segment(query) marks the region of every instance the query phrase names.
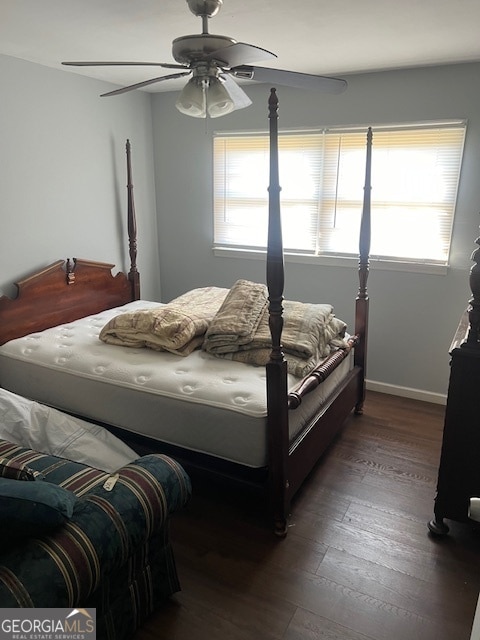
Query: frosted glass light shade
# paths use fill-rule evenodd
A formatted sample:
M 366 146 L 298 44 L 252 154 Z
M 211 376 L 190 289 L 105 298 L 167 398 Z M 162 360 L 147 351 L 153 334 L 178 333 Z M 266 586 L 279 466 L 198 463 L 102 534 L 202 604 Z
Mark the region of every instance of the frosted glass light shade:
M 208 115 L 212 118 L 220 117 L 229 113 L 235 109 L 235 105 L 229 93 L 222 82 L 222 81 L 217 78 L 210 78 L 209 85 L 207 92 L 207 107 Z
M 179 96 L 176 102 L 176 108 L 184 114 L 193 117 L 202 118 L 206 118 L 206 99 L 205 90 L 201 81 L 200 82 L 195 78 L 191 78 L 184 87 Z

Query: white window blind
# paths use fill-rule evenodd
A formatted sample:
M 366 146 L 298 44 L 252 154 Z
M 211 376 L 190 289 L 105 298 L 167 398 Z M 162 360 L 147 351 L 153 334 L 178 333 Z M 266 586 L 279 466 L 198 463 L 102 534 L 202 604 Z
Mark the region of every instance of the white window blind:
M 447 264 L 465 134 L 465 122 L 459 121 L 433 124 L 373 128 L 372 177 L 372 234 L 371 255 L 380 259 Z M 282 223 L 285 251 L 290 252 L 322 255 L 356 256 L 365 177 L 366 131 L 333 129 L 324 131 L 279 133 L 279 155 Z M 216 247 L 233 247 L 247 249 L 262 249 L 266 247 L 268 206 L 269 141 L 267 135 L 217 135 L 214 139 L 214 243 Z

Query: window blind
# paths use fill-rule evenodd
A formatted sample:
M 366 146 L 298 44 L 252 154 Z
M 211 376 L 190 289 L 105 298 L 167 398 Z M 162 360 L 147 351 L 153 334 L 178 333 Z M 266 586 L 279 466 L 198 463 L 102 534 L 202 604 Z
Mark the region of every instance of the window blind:
M 447 263 L 465 135 L 465 121 L 374 127 L 372 161 L 372 234 L 371 255 L 381 259 Z M 308 132 L 282 132 L 279 136 L 279 155 L 282 221 L 285 251 L 323 255 L 358 255 L 358 238 L 364 188 L 366 129 L 336 129 Z M 268 135 L 217 135 L 214 139 L 214 246 L 259 249 L 265 248 L 267 236 L 269 147 Z

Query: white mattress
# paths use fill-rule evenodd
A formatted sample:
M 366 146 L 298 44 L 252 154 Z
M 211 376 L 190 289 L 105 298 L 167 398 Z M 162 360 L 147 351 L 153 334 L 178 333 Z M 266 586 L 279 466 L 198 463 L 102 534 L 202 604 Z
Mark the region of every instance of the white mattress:
M 113 316 L 128 310 L 158 306 L 155 302 L 138 301 L 11 341 L 0 347 L 0 386 L 13 392 L 57 408 L 159 440 L 253 467 L 263 467 L 266 463 L 266 369 L 214 357 L 202 351 L 196 351 L 186 358 L 168 353 L 104 344 L 98 337 L 100 330 Z M 313 411 L 311 394 L 304 400 L 299 408 L 290 414 L 290 435 L 297 433 Z M 347 358 L 321 386 L 325 400 L 352 367 L 352 358 Z M 298 379 L 289 376 L 289 390 L 298 383 Z

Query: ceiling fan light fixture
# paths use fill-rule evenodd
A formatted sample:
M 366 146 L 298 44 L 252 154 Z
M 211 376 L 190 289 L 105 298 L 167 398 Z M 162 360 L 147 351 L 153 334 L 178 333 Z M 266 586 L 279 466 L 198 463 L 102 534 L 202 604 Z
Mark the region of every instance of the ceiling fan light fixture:
M 207 105 L 205 85 L 203 80 L 197 77 L 193 77 L 186 84 L 179 95 L 176 102 L 176 108 L 182 113 L 189 116 L 199 118 L 205 118 L 207 111 Z
M 214 77 L 209 79 L 209 84 L 207 92 L 207 109 L 208 115 L 212 118 L 220 117 L 229 113 L 235 110 L 235 105 L 233 100 L 223 82 L 218 77 Z
M 111 96 L 146 87 L 157 83 L 192 75 L 176 101 L 176 107 L 182 114 L 198 118 L 216 118 L 246 107 L 253 104 L 248 96 L 235 81 L 235 78 L 276 85 L 289 86 L 294 88 L 318 90 L 330 93 L 340 93 L 347 88 L 346 80 L 278 69 L 252 66 L 253 61 L 276 58 L 275 54 L 263 48 L 236 40 L 228 36 L 209 34 L 208 20 L 216 15 L 223 4 L 223 0 L 186 0 L 190 11 L 202 20 L 202 33 L 193 35 L 187 35 L 175 38 L 172 43 L 172 54 L 176 63 L 129 61 L 64 62 L 61 64 L 77 66 L 157 66 L 168 69 L 175 69 L 180 71 L 139 82 L 102 94 L 102 96 Z

